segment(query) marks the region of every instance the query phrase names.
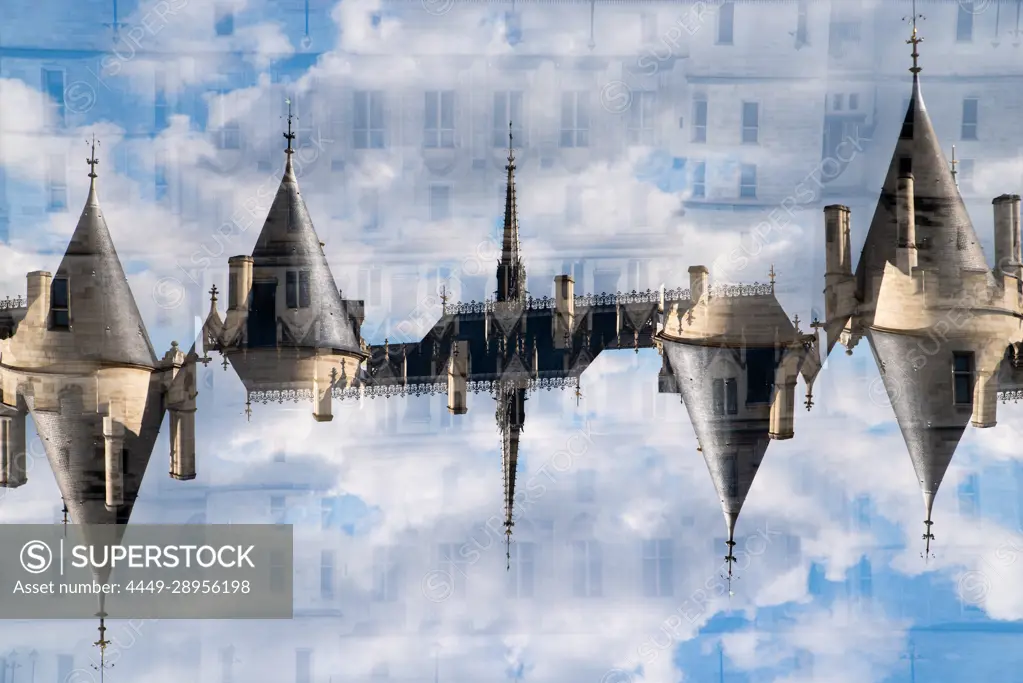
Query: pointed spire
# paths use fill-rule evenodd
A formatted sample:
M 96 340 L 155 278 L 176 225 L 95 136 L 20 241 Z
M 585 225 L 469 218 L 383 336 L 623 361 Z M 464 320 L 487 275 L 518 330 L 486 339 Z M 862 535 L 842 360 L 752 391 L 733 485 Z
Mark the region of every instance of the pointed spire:
M 919 72 L 922 71 L 918 64 L 919 53 L 918 50 L 918 43 L 923 42 L 923 38 L 918 37 L 917 20 L 926 18 L 921 14 L 917 14 L 916 9 L 916 0 L 913 0 L 912 13 L 911 17 L 904 18 L 904 20 L 909 20 L 912 24 L 912 31 L 911 38 L 906 41 L 907 44 L 912 44 L 913 48 L 911 55 L 913 62 L 913 66 L 909 69 L 913 75 L 914 81 L 917 81 Z
M 105 676 L 105 670 L 109 668 L 113 668 L 114 664 L 108 664 L 105 660 L 105 656 L 106 648 L 112 643 L 104 637 L 106 630 L 105 623 L 105 618 L 107 614 L 104 609 L 104 596 L 100 595 L 100 609 L 96 616 L 100 619 L 98 628 L 99 634 L 99 639 L 92 644 L 100 649 L 100 661 L 99 665 L 92 665 L 92 668 L 100 672 L 100 683 L 103 683 Z
M 731 588 L 731 583 L 733 579 L 733 564 L 736 560 L 734 553 L 734 548 L 736 544 L 734 540 L 734 529 L 738 514 L 736 513 L 725 513 L 728 535 L 726 543 L 728 550 L 725 560 L 727 565 L 727 579 L 729 596 L 733 595 Z
M 502 252 L 497 271 L 497 300 L 506 302 L 511 301 L 522 301 L 525 297 L 525 270 L 520 257 L 519 229 L 517 215 L 517 208 L 514 173 L 516 169 L 513 142 L 512 122 L 509 121 L 509 146 L 506 169 L 507 173 L 507 186 L 502 241 Z

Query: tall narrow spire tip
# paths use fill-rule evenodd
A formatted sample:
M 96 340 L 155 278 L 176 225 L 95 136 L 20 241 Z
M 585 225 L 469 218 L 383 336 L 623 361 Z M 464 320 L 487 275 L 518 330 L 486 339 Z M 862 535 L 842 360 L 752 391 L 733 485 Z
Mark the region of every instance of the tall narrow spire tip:
M 912 15 L 903 19 L 908 20 L 912 23 L 912 33 L 910 38 L 905 43 L 912 44 L 913 48 L 911 55 L 913 62 L 910 71 L 913 75 L 915 81 L 921 69 L 918 63 L 919 55 L 918 44 L 924 40 L 918 36 L 917 19 L 925 19 L 924 15 L 916 13 L 916 0 L 913 0 L 912 9 Z
M 287 147 L 285 151 L 289 156 L 294 153 L 292 146 L 292 141 L 296 138 L 292 128 L 293 115 L 292 110 L 292 102 L 290 98 L 285 100 L 288 107 L 287 126 L 288 124 L 287 132 L 283 134 L 287 141 Z

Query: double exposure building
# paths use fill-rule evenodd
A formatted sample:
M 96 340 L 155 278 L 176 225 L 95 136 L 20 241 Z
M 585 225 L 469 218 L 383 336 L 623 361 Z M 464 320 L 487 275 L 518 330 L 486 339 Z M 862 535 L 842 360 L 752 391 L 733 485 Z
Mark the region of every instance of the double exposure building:
M 828 351 L 841 341 L 849 354 L 865 335 L 881 373 L 883 386 L 905 439 L 923 496 L 926 515 L 924 537 L 930 550 L 933 500 L 968 423 L 981 429 L 996 425 L 996 405 L 1003 360 L 1008 357 L 1015 363 L 1023 316 L 1020 246 L 1020 196 L 1003 195 L 993 199 L 995 267 L 990 267 L 956 184 L 956 175 L 945 156 L 921 96 L 916 31 L 914 27 L 911 98 L 856 270 L 852 270 L 849 208 L 835 204 L 825 208 L 826 254 L 826 327 Z
M 170 477 L 184 480 L 195 479 L 195 352 L 184 353 L 175 342 L 162 359 L 157 358 L 120 262 L 98 200 L 94 157 L 88 199 L 57 272 L 34 271 L 27 275 L 27 300 L 21 305 L 0 310 L 0 418 L 0 486 L 18 488 L 27 482 L 26 443 L 26 418 L 31 415 L 71 521 L 82 526 L 87 536 L 100 525 L 127 525 L 166 412 L 170 413 Z M 110 570 L 97 570 L 97 581 L 105 583 Z M 105 531 L 92 541 L 111 541 Z M 101 620 L 100 644 L 105 642 Z

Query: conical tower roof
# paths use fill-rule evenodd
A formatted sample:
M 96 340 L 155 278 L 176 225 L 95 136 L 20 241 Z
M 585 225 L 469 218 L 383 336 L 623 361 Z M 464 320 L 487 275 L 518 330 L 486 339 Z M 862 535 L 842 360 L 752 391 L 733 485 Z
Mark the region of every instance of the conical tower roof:
M 105 450 L 102 414 L 85 410 L 85 397 L 81 388 L 70 386 L 61 391 L 58 410 L 41 409 L 31 394 L 26 396 L 26 401 L 72 522 L 79 525 L 127 525 L 156 441 L 163 414 L 160 391 L 150 391 L 139 433 L 125 430 L 123 440 L 123 504 L 109 509 L 105 503 Z M 97 573 L 97 580 L 104 583 L 109 572 L 105 570 Z M 110 537 L 104 537 L 102 542 L 110 542 Z
M 358 339 L 328 264 L 321 244 L 300 191 L 292 163 L 292 141 L 295 136 L 291 131 L 291 115 L 289 114 L 287 139 L 286 164 L 284 175 L 252 253 L 254 268 L 267 267 L 291 267 L 309 272 L 309 295 L 316 317 L 305 338 L 284 343 L 296 346 L 338 350 L 360 353 Z
M 514 510 L 520 436 L 524 425 L 525 411 L 524 406 L 526 389 L 500 386 L 496 394 L 496 403 L 497 420 L 502 440 L 501 446 L 505 517 L 505 532 L 508 545 L 508 560 L 510 569 L 510 542 L 514 524 Z
M 156 356 L 117 254 L 98 200 L 95 169 L 96 161 L 93 146 L 93 157 L 89 161 L 92 168 L 89 194 L 76 228 L 54 278 L 68 278 L 71 325 L 67 334 L 73 335 L 74 343 L 71 347 L 53 335 L 47 335 L 44 344 L 59 346 L 61 358 L 112 363 L 125 363 L 155 368 Z M 73 349 L 74 358 L 68 358 L 69 348 Z
M 856 271 L 858 298 L 862 301 L 871 301 L 877 294 L 871 290 L 875 278 L 884 272 L 885 263 L 896 264 L 897 244 L 899 235 L 896 208 L 898 178 L 903 173 L 912 173 L 914 180 L 913 192 L 918 262 L 918 268 L 938 272 L 943 285 L 959 282 L 961 270 L 989 271 L 985 256 L 926 109 L 921 92 L 919 75 L 914 72 L 911 98 Z

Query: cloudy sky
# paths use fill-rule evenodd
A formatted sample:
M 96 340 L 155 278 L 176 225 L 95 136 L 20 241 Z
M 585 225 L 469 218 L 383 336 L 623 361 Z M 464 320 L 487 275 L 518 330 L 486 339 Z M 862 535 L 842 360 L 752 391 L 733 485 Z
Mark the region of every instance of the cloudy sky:
M 299 118 L 299 183 L 340 288 L 368 303 L 363 335 L 371 344 L 408 335 L 410 313 L 436 316 L 435 288 L 442 279 L 463 300 L 492 289 L 504 152 L 493 144 L 492 90 L 523 92 L 518 206 L 531 293 L 543 295 L 564 264 L 587 263 L 578 291 L 688 287 L 688 265 L 707 264 L 716 280 L 763 282 L 774 265 L 781 305 L 807 323 L 823 306 L 822 206 L 833 202 L 852 206 L 854 251 L 858 253 L 908 98 L 907 3 L 821 2 L 804 3 L 658 3 L 642 10 L 597 2 L 591 23 L 590 3 L 343 0 L 239 0 L 219 9 L 198 0 L 75 3 L 15 3 L 18 17 L 0 36 L 0 167 L 5 183 L 8 236 L 0 245 L 0 296 L 23 295 L 26 271 L 56 268 L 88 190 L 85 138 L 99 138 L 100 202 L 157 352 L 193 341 L 213 283 L 226 292 L 226 259 L 250 251 L 281 173 L 285 98 L 294 101 Z M 172 483 L 163 472 L 168 440 L 161 434 L 133 519 L 138 522 L 266 523 L 276 517 L 296 525 L 295 621 L 112 621 L 117 663 L 107 680 L 200 681 L 503 680 L 673 683 L 679 681 L 956 681 L 1018 669 L 1023 608 L 1019 405 L 1000 405 L 996 429 L 967 430 L 935 504 L 935 558 L 922 560 L 922 501 L 906 448 L 865 343 L 851 356 L 835 353 L 817 380 L 811 412 L 798 407 L 794 440 L 773 442 L 739 519 L 740 575 L 729 598 L 720 579 L 725 529 L 718 501 L 679 396 L 657 393 L 657 351 L 603 353 L 583 375 L 581 401 L 569 391 L 531 396 L 521 449 L 519 522 L 515 569 L 509 573 L 493 521 L 502 511 L 499 445 L 490 396 L 472 395 L 468 415 L 445 417 L 443 396 L 336 403 L 333 423 L 315 423 L 304 404 L 256 405 L 247 421 L 242 383 L 216 359 L 200 371 L 198 480 Z M 968 206 L 991 258 L 990 197 L 1020 191 L 1018 64 L 1018 3 L 921 2 L 924 94 L 936 128 L 971 169 Z M 92 622 L 1 622 L 0 655 L 16 667 L 2 681 L 98 680 Z M 32 430 L 29 483 L 0 497 L 0 519 L 9 524 L 57 521 L 60 494 Z M 856 91 L 872 134 L 852 134 L 854 162 L 833 180 L 820 149 L 836 94 Z M 454 150 L 423 148 L 430 128 L 393 103 L 421 103 L 427 90 L 456 90 Z M 356 91 L 383 91 L 386 145 L 356 150 L 359 116 L 343 105 Z M 591 139 L 564 147 L 563 92 L 586 92 L 588 121 L 567 127 Z M 757 149 L 739 145 L 744 100 L 762 102 Z M 979 140 L 963 142 L 961 99 L 979 99 Z M 707 144 L 696 145 L 696 90 L 708 95 Z M 741 197 L 741 165 L 757 164 L 756 199 Z M 54 209 L 54 159 L 64 160 L 64 210 Z M 322 550 L 331 551 L 333 596 L 322 593 Z M 461 551 L 457 568 L 439 562 L 441 543 Z M 771 220 L 794 198 L 801 205 L 782 226 Z M 600 550 L 600 561 L 576 556 L 583 541 Z M 706 161 L 705 183 L 696 180 L 693 159 Z M 721 25 L 734 9 L 731 46 Z M 449 187 L 447 200 L 436 199 L 437 178 Z M 49 125 L 56 110 L 66 123 L 58 132 Z M 383 552 L 393 569 L 378 577 Z M 663 104 L 646 110 L 649 91 Z

